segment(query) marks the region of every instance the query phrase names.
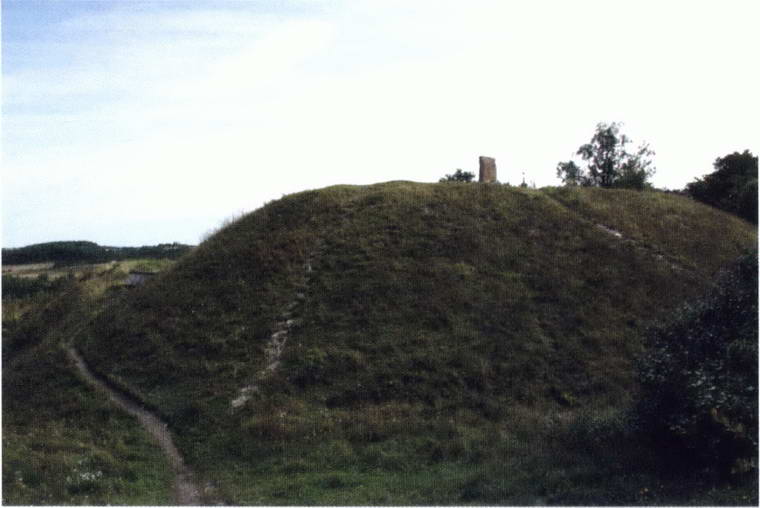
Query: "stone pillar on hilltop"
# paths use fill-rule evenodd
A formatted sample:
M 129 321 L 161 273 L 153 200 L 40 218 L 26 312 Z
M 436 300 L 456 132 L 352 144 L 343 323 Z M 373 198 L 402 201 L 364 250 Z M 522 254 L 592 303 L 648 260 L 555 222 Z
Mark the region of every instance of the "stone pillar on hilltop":
M 494 158 L 483 156 L 479 156 L 479 182 L 484 183 L 492 183 L 496 181 L 496 166 Z

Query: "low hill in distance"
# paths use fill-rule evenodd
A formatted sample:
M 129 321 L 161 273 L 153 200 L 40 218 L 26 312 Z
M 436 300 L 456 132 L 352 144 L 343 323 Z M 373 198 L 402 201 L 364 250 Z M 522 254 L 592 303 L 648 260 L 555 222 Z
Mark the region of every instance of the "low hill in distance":
M 526 189 L 498 185 L 390 183 L 367 186 L 339 186 L 295 194 L 271 203 L 221 230 L 143 287 L 104 301 L 99 309 L 65 325 L 91 367 L 159 413 L 168 422 L 187 461 L 230 502 L 237 504 L 582 504 L 721 503 L 721 495 L 658 467 L 656 457 L 635 441 L 579 450 L 572 445 L 576 429 L 593 424 L 600 429 L 626 414 L 637 394 L 634 366 L 646 327 L 708 288 L 720 268 L 757 244 L 756 229 L 738 218 L 676 195 L 586 188 Z M 22 383 L 15 383 L 5 397 L 23 397 Z
M 52 262 L 59 266 L 66 266 L 76 264 L 88 264 L 131 259 L 146 258 L 163 258 L 176 259 L 188 252 L 192 246 L 174 242 L 152 246 L 126 247 L 101 246 L 96 243 L 88 241 L 60 241 L 35 244 L 23 247 L 2 249 L 2 265 L 11 265 Z

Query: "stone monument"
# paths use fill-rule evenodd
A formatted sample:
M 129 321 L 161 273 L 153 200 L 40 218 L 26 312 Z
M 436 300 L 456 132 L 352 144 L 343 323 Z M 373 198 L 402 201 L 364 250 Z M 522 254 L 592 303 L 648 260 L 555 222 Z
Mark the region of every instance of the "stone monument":
M 479 183 L 494 183 L 496 180 L 496 166 L 494 158 L 483 156 L 479 156 Z

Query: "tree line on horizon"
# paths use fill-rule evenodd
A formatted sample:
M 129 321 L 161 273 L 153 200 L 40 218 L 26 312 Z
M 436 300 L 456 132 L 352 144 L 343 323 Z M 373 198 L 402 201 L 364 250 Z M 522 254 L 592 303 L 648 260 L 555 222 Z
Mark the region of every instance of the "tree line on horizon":
M 582 145 L 575 153 L 583 160 L 580 164 L 574 160 L 562 161 L 556 166 L 557 176 L 565 186 L 575 186 L 645 190 L 655 190 L 650 181 L 656 170 L 652 158 L 656 154 L 647 143 L 641 143 L 633 152 L 627 149 L 631 139 L 621 132 L 622 123 L 598 123 L 590 142 Z M 758 157 L 747 150 L 741 153 L 735 152 L 716 159 L 713 165 L 715 171 L 687 184 L 686 189 L 671 191 L 736 215 L 754 224 L 758 224 Z M 438 182 L 473 182 L 475 174 L 457 169 L 455 173 L 446 175 Z M 527 186 L 523 180 L 522 187 Z
M 121 247 L 101 246 L 94 242 L 86 241 L 59 241 L 35 244 L 23 247 L 2 249 L 2 264 L 7 265 L 52 262 L 58 267 L 79 264 L 99 263 L 113 261 L 121 261 L 129 259 L 153 258 L 176 259 L 190 250 L 192 246 L 175 242 L 160 244 L 152 246 L 128 247 Z

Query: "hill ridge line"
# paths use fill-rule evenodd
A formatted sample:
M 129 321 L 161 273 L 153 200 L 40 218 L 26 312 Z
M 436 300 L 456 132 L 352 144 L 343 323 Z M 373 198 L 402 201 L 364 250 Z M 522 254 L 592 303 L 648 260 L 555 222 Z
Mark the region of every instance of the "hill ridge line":
M 580 212 L 570 207 L 560 200 L 544 192 L 546 198 L 559 205 L 576 217 L 579 221 L 592 226 L 614 237 L 622 243 L 644 252 L 652 256 L 659 261 L 666 263 L 674 270 L 685 272 L 701 280 L 710 280 L 691 267 L 683 264 L 681 261 L 666 253 L 654 246 L 624 235 L 623 233 L 607 225 L 593 221 L 585 216 Z

